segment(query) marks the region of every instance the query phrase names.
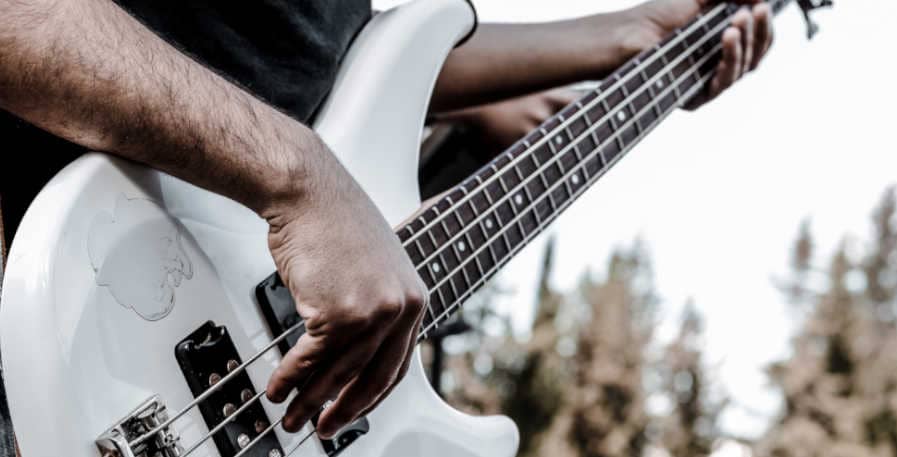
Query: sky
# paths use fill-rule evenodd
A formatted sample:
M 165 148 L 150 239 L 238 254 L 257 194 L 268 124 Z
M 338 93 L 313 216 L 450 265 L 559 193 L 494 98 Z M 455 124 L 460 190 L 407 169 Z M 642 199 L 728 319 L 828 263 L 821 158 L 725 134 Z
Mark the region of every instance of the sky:
M 822 262 L 845 236 L 857 244 L 868 238 L 870 213 L 886 188 L 897 183 L 897 140 L 890 129 L 895 119 L 897 68 L 890 29 L 897 14 L 897 3 L 892 0 L 838 0 L 835 9 L 815 14 L 823 30 L 811 43 L 806 40 L 804 23 L 795 6 L 790 6 L 776 22 L 776 43 L 761 68 L 718 100 L 696 112 L 678 112 L 661 125 L 553 224 L 549 232 L 557 240 L 554 286 L 569 291 L 587 267 L 600 274 L 612 249 L 640 237 L 650 246 L 658 290 L 663 300 L 658 333 L 669 335 L 677 325 L 683 303 L 691 297 L 704 316 L 707 362 L 734 403 L 721 418 L 727 432 L 747 437 L 760 435 L 781 404 L 778 396 L 769 386 L 763 369 L 771 362 L 786 357 L 795 316 L 772 281 L 787 272 L 789 253 L 802 220 L 810 219 Z M 475 0 L 482 21 L 529 22 L 574 17 L 636 5 L 630 0 Z M 499 284 L 514 291 L 499 302 L 499 310 L 511 316 L 518 332 L 524 337 L 531 319 L 540 255 L 547 237 L 543 235 L 512 261 L 498 277 Z M 382 9 L 402 1 L 380 0 L 374 5 Z

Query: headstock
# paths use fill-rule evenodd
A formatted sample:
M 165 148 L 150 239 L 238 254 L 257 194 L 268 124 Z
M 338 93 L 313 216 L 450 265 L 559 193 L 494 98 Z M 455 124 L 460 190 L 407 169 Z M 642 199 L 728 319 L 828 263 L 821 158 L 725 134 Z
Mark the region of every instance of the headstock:
M 797 3 L 803 14 L 807 27 L 807 33 L 808 39 L 812 39 L 820 29 L 818 25 L 809 14 L 814 10 L 833 6 L 832 0 L 797 0 Z

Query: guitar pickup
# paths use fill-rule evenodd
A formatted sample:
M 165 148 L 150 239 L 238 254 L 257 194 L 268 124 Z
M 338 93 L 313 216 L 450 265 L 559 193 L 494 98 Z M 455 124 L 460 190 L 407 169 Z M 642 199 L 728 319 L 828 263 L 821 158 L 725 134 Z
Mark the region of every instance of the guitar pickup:
M 261 404 L 257 401 L 232 418 L 239 408 L 255 397 L 257 393 L 245 371 L 232 378 L 197 406 L 210 430 L 227 419 L 234 419 L 212 437 L 221 457 L 232 457 L 240 452 L 269 427 L 270 422 Z M 209 321 L 178 343 L 175 348 L 176 357 L 192 394 L 196 398 L 243 363 L 226 328 Z M 243 456 L 250 457 L 284 456 L 283 449 L 274 433 L 269 433 L 257 441 Z

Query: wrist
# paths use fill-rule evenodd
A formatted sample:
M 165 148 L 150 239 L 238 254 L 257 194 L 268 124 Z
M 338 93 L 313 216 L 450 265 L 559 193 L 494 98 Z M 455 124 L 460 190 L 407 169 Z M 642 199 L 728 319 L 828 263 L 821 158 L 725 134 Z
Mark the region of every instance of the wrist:
M 588 47 L 590 72 L 594 77 L 600 79 L 621 66 L 634 56 L 656 44 L 659 35 L 643 5 L 632 8 L 605 14 L 599 14 L 582 18 L 578 33 L 582 34 L 578 39 L 577 43 L 591 43 Z
M 297 130 L 295 123 L 288 123 L 289 132 L 287 141 L 280 142 L 268 150 L 264 170 L 252 179 L 253 185 L 246 194 L 246 205 L 264 219 L 273 225 L 288 212 L 292 212 L 307 205 L 314 188 L 321 187 L 321 183 L 315 182 L 321 173 L 311 167 L 321 168 L 327 160 L 329 152 L 315 132 L 300 125 Z

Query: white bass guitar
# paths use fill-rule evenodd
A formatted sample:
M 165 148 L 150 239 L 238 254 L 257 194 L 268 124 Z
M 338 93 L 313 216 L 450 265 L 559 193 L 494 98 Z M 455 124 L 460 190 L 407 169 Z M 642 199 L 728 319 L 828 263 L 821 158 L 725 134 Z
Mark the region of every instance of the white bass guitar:
M 418 360 L 392 394 L 373 413 L 343 429 L 334 440 L 319 440 L 310 423 L 298 434 L 288 434 L 278 425 L 285 407 L 268 403 L 263 390 L 282 353 L 303 331 L 291 300 L 278 279 L 267 246 L 267 224 L 244 206 L 157 171 L 95 152 L 78 159 L 53 178 L 29 207 L 11 247 L 0 306 L 0 347 L 12 419 L 24 457 L 320 457 L 341 454 L 347 457 L 510 457 L 516 454 L 519 434 L 507 417 L 475 417 L 453 410 L 432 391 Z M 392 224 L 429 289 L 431 299 L 419 338 L 424 339 L 508 260 L 661 121 L 705 86 L 719 58 L 720 36 L 737 7 L 729 3 L 714 7 L 656 47 L 638 56 L 583 96 L 409 221 L 420 206 L 417 173 L 420 138 L 433 85 L 445 57 L 474 24 L 474 13 L 464 0 L 417 0 L 375 16 L 353 43 L 329 98 L 313 126 Z M 817 0 L 797 0 L 806 12 L 821 5 Z M 776 12 L 791 0 L 771 0 Z

